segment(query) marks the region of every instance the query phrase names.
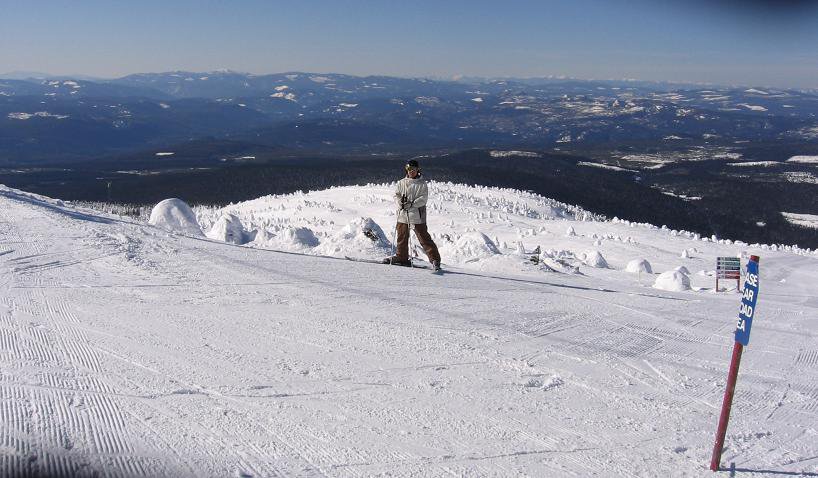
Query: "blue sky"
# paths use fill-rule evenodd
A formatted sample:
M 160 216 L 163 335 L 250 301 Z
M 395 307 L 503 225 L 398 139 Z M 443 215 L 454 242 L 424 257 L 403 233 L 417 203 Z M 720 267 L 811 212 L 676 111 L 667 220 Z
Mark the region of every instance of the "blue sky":
M 510 76 L 521 77 L 559 75 L 581 78 L 622 78 L 790 87 L 818 88 L 818 9 L 813 2 L 798 1 L 678 0 L 471 1 L 419 0 L 393 1 L 172 1 L 135 0 L 37 1 L 0 0 L 0 72 L 25 71 L 115 77 L 137 72 L 181 70 L 206 71 L 223 68 L 260 74 L 299 71 L 439 77 L 468 76 Z

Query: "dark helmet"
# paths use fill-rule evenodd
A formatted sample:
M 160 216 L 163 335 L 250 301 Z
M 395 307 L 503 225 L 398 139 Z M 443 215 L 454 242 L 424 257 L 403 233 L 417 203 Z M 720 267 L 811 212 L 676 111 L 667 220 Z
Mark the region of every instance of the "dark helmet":
M 415 169 L 420 170 L 419 164 L 417 160 L 412 159 L 408 161 L 405 167 L 405 168 L 408 172 L 409 169 Z

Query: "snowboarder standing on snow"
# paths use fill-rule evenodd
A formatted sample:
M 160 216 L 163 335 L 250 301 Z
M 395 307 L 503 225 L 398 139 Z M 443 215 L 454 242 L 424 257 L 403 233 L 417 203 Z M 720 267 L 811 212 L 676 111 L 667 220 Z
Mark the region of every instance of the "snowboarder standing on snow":
M 407 266 L 411 265 L 408 252 L 408 247 L 410 227 L 414 228 L 415 234 L 435 270 L 440 270 L 440 257 L 438 249 L 427 230 L 426 219 L 426 206 L 428 199 L 428 187 L 426 181 L 421 178 L 421 171 L 417 160 L 411 160 L 405 165 L 406 177 L 397 182 L 395 193 L 395 198 L 398 209 L 396 231 L 397 231 L 396 254 L 384 260 L 384 263 Z

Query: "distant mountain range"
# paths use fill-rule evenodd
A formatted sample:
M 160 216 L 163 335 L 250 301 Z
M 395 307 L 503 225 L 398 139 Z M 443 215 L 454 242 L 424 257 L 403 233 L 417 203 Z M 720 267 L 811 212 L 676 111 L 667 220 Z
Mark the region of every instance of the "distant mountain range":
M 57 78 L 0 80 L 0 166 L 30 165 L 146 155 L 165 150 L 183 150 L 193 143 L 230 144 L 231 152 L 269 154 L 277 152 L 363 152 L 386 153 L 434 149 L 501 148 L 575 149 L 585 151 L 600 148 L 635 149 L 643 153 L 681 143 L 687 147 L 715 145 L 723 147 L 756 141 L 818 142 L 818 95 L 806 91 L 694 86 L 644 82 L 555 79 L 440 81 L 379 76 L 359 77 L 347 75 L 294 72 L 268 75 L 255 75 L 226 71 L 204 73 L 184 72 L 137 74 L 111 80 Z
M 263 76 L 220 71 L 207 73 L 177 72 L 132 75 L 114 80 L 56 78 L 0 80 L 0 183 L 61 198 L 142 204 L 168 197 L 182 197 L 201 203 L 226 203 L 276 193 L 321 189 L 336 185 L 378 183 L 395 179 L 404 158 L 420 156 L 430 175 L 439 180 L 530 190 L 604 214 L 649 222 L 669 220 L 669 226 L 705 234 L 818 247 L 818 231 L 787 220 L 794 214 L 818 215 L 818 94 L 809 91 L 688 85 L 626 81 L 590 81 L 554 78 L 452 81 L 294 72 Z

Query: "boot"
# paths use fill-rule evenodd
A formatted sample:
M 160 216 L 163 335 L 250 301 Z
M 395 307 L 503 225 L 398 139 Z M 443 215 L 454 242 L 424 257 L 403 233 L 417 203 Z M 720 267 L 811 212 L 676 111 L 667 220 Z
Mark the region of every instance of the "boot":
M 385 264 L 404 266 L 408 267 L 412 265 L 410 260 L 402 260 L 400 259 L 396 256 L 391 256 L 393 257 L 388 257 L 381 261 Z

